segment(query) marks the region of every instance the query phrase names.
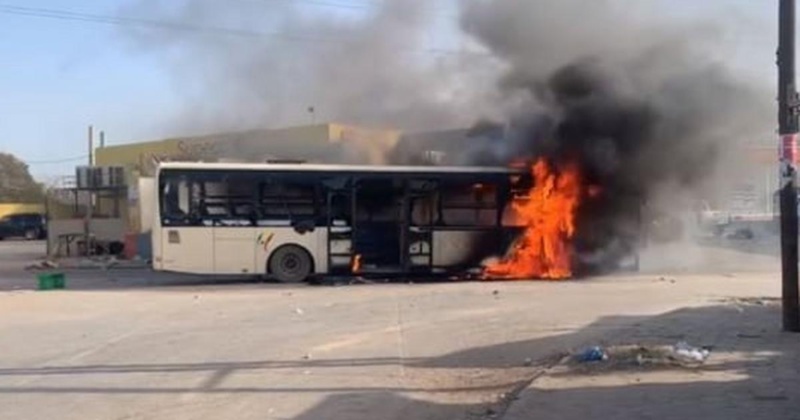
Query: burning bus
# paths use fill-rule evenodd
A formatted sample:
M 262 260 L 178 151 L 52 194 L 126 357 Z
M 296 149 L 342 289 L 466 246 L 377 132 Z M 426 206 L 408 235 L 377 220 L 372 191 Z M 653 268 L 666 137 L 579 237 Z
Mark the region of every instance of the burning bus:
M 525 262 L 505 258 L 484 270 L 480 264 L 492 257 L 502 256 L 531 221 L 520 218 L 519 204 L 532 187 L 531 172 L 525 168 L 320 165 L 299 163 L 263 164 L 188 163 L 160 163 L 156 178 L 157 204 L 152 237 L 154 254 L 153 267 L 157 270 L 201 274 L 230 275 L 265 275 L 283 282 L 301 282 L 315 276 L 346 274 L 391 276 L 396 275 L 462 275 L 478 271 L 488 276 L 513 277 L 538 273 L 508 270 L 505 265 Z M 568 268 L 558 266 L 546 277 L 569 276 Z

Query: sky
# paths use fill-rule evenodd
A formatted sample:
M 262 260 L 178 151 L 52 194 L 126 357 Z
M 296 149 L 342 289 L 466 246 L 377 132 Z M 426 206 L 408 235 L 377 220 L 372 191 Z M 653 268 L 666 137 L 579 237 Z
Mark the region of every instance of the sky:
M 163 61 L 163 57 L 135 47 L 122 26 L 92 22 L 49 18 L 8 13 L 22 7 L 111 16 L 128 16 L 130 0 L 0 0 L 0 126 L 0 151 L 13 153 L 28 163 L 34 176 L 44 181 L 72 173 L 75 165 L 87 161 L 87 127 L 91 124 L 106 133 L 107 145 L 158 139 L 179 134 L 169 121 L 185 109 L 185 97 L 175 85 L 175 73 Z M 748 77 L 774 84 L 777 0 L 723 0 L 707 1 L 685 0 L 647 0 L 657 3 L 667 18 L 720 24 L 725 27 L 724 35 L 728 44 L 736 46 L 721 57 Z M 338 13 L 357 17 L 372 0 L 338 0 L 327 2 L 318 0 L 219 0 L 237 8 L 237 2 L 260 1 L 297 2 L 306 13 Z M 440 40 L 452 38 L 452 23 L 431 29 L 427 47 L 453 44 Z M 444 0 L 443 10 L 452 10 L 450 0 Z M 193 36 L 183 32 L 175 36 Z

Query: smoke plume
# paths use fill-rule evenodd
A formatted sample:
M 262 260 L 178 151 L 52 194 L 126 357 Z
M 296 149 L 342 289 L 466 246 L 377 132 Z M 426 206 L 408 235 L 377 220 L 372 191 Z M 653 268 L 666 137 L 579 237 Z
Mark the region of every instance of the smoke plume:
M 547 157 L 556 164 L 570 159 L 580 162 L 588 182 L 602 187 L 603 194 L 581 207 L 577 240 L 581 258 L 589 265 L 610 266 L 635 247 L 641 202 L 654 209 L 679 203 L 688 195 L 706 196 L 718 189 L 721 180 L 731 180 L 741 143 L 769 138 L 772 132 L 772 98 L 767 91 L 739 80 L 726 64 L 725 28 L 700 21 L 679 24 L 651 7 L 655 2 L 600 0 L 461 0 L 459 13 L 460 35 L 484 49 L 482 54 L 438 54 L 433 51 L 442 26 L 427 0 L 390 0 L 366 3 L 370 9 L 353 14 L 335 10 L 314 13 L 296 2 L 195 0 L 180 1 L 136 0 L 124 13 L 204 28 L 236 28 L 236 34 L 142 31 L 131 37 L 136 48 L 156 55 L 172 69 L 178 90 L 186 97 L 188 106 L 175 127 L 183 131 L 216 131 L 306 124 L 313 119 L 417 130 L 466 127 L 489 119 L 503 130 L 477 130 L 481 141 L 465 146 L 448 160 L 476 164 L 506 164 L 515 157 Z
M 502 153 L 498 156 L 496 143 L 491 148 L 500 163 L 522 156 L 532 158 L 545 157 L 557 165 L 576 160 L 583 169 L 587 183 L 601 187 L 602 195 L 583 204 L 579 215 L 576 244 L 585 269 L 608 268 L 633 251 L 637 243 L 641 208 L 646 204 L 655 209 L 667 203 L 677 208 L 687 196 L 709 194 L 722 178 L 730 180 L 736 157 L 745 142 L 768 138 L 772 121 L 769 95 L 739 80 L 711 54 L 715 39 L 710 27 L 670 26 L 635 11 L 632 2 L 563 0 L 499 0 L 463 2 L 462 28 L 508 65 L 497 88 L 518 105 L 505 122 L 509 128 L 501 141 Z
M 454 26 L 455 16 L 442 15 L 425 0 L 397 0 L 354 4 L 351 9 L 347 3 L 303 2 L 247 0 L 228 1 L 212 0 L 134 0 L 122 13 L 205 30 L 184 32 L 178 31 L 126 30 L 127 38 L 136 50 L 156 57 L 173 75 L 177 92 L 186 98 L 183 114 L 174 118 L 176 131 L 202 132 L 291 126 L 330 121 L 415 130 L 457 127 L 467 125 L 489 108 L 478 110 L 475 104 L 494 93 L 491 87 L 493 72 L 485 57 L 438 53 L 443 47 L 433 39 L 430 28 L 449 18 Z

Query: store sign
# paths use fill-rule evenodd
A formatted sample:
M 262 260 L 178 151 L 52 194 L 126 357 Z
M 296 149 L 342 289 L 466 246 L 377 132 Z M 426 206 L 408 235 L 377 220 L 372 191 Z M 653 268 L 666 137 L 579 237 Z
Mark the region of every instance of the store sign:
M 150 152 L 141 153 L 139 157 L 139 162 L 135 169 L 142 174 L 153 175 L 157 162 L 174 161 L 203 161 L 216 160 L 219 156 L 219 151 L 215 142 L 208 141 L 198 142 L 180 140 L 177 145 L 175 152 L 156 153 Z

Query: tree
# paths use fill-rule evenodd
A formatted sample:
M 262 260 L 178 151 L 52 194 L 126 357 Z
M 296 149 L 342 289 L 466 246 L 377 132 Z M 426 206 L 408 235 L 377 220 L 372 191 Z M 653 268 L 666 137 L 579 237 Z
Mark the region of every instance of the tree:
M 44 193 L 42 185 L 36 182 L 31 175 L 27 165 L 12 154 L 4 153 L 0 153 L 0 203 L 37 203 L 43 201 Z

